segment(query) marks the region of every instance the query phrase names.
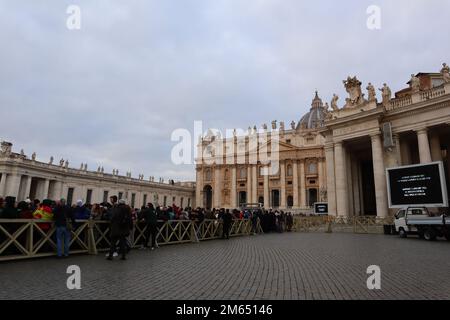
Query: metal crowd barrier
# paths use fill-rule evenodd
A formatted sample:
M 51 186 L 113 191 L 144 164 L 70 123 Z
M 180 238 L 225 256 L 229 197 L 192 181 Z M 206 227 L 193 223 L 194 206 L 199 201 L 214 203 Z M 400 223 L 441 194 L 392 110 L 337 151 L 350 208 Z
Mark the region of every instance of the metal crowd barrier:
M 45 257 L 56 255 L 56 228 L 53 222 L 33 219 L 0 219 L 0 261 Z M 217 239 L 222 236 L 223 222 L 218 220 L 205 220 L 201 222 L 188 220 L 175 220 L 173 221 L 158 221 L 156 241 L 159 246 Z M 96 254 L 100 251 L 107 251 L 110 247 L 110 222 L 99 220 L 77 220 L 71 231 L 70 253 Z M 245 236 L 257 233 L 263 233 L 259 221 L 254 227 L 251 220 L 243 220 L 233 220 L 230 230 L 230 237 Z M 136 223 L 129 238 L 132 247 L 139 247 L 144 243 L 146 228 L 146 223 Z
M 345 232 L 361 234 L 376 234 L 383 233 L 383 225 L 391 225 L 395 222 L 393 217 L 382 218 L 375 216 L 359 216 L 345 217 L 341 216 L 337 217 L 331 216 L 314 216 L 312 217 L 294 217 L 293 230 L 299 232 L 325 232 L 329 233 L 334 232 Z

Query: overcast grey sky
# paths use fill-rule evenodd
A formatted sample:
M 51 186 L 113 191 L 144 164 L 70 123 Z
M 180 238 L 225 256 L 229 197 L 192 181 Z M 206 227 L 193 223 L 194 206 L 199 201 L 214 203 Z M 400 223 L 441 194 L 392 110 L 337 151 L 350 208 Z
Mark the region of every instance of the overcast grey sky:
M 329 101 L 335 91 L 341 98 L 341 106 L 346 97 L 342 82 L 348 75 L 357 75 L 365 87 L 368 81 L 379 87 L 386 81 L 394 91 L 402 89 L 412 73 L 423 71 L 439 72 L 442 62 L 450 62 L 449 19 L 450 1 L 438 0 L 335 1 L 267 0 L 184 0 L 120 1 L 116 0 L 68 1 L 0 0 L 0 138 L 13 142 L 16 152 L 23 148 L 29 156 L 35 150 L 39 160 L 47 161 L 52 154 L 56 160 L 68 158 L 72 167 L 79 167 L 82 161 L 95 170 L 100 163 L 108 171 L 119 167 L 121 175 L 130 169 L 135 177 L 140 173 L 179 180 L 194 180 L 193 166 L 174 166 L 170 160 L 170 152 L 175 143 L 170 141 L 171 132 L 180 127 L 193 131 L 194 120 L 202 120 L 205 128 L 240 128 L 267 123 L 275 119 L 286 122 L 297 121 L 309 110 L 315 88 L 324 100 Z M 81 9 L 81 30 L 70 31 L 66 27 L 67 5 L 79 5 Z M 369 30 L 366 25 L 368 5 L 379 5 L 382 11 L 381 30 Z

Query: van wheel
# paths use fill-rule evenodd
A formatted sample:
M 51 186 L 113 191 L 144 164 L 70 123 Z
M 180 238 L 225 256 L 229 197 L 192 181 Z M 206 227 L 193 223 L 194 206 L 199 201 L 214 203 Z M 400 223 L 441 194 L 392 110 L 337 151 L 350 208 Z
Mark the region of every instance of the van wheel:
M 400 238 L 406 238 L 407 236 L 407 235 L 406 231 L 402 228 L 399 229 L 399 234 Z
M 436 240 L 436 235 L 437 237 L 435 230 L 431 228 L 429 228 L 424 231 L 424 239 L 428 241 L 432 241 Z

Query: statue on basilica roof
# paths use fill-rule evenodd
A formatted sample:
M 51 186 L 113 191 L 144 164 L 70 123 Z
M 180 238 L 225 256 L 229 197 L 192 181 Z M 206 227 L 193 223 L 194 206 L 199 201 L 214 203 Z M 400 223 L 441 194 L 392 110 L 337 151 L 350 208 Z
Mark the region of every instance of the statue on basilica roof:
M 358 80 L 356 76 L 352 78 L 350 75 L 347 79 L 343 81 L 346 90 L 349 94 L 349 98 L 346 99 L 346 104 L 343 108 L 352 108 L 362 104 L 366 102 L 365 98 L 364 100 L 364 95 L 361 88 L 362 83 Z
M 338 99 L 339 101 L 339 96 L 335 94 L 333 94 L 333 97 L 331 101 L 331 107 L 333 111 L 338 111 L 339 109 L 338 105 L 337 104 Z
M 415 93 L 420 91 L 420 80 L 416 75 L 412 74 L 411 76 L 410 85 L 411 90 L 412 88 L 412 93 Z
M 386 85 L 388 84 L 384 83 L 382 88 L 381 88 L 378 90 L 382 92 L 382 101 L 383 105 L 387 105 L 389 102 L 391 98 L 392 94 L 391 89 Z
M 450 83 L 450 67 L 445 63 L 443 63 L 443 68 L 441 69 L 441 73 L 443 77 L 445 83 Z
M 370 102 L 375 101 L 377 100 L 376 96 L 376 92 L 375 88 L 372 84 L 372 83 L 369 82 L 369 83 L 366 89 L 367 89 L 368 93 L 368 99 Z
M 276 130 L 277 128 L 277 120 L 273 120 L 271 124 L 272 124 L 272 130 Z

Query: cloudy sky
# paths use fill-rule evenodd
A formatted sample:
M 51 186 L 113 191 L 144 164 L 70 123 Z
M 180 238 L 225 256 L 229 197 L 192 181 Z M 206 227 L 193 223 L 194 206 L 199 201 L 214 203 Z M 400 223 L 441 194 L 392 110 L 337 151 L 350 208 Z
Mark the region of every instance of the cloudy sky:
M 56 160 L 68 158 L 71 166 L 78 168 L 83 161 L 94 171 L 100 163 L 108 172 L 119 167 L 121 174 L 130 169 L 135 177 L 140 173 L 179 180 L 191 180 L 195 177 L 193 166 L 172 164 L 170 157 L 172 147 L 177 143 L 170 141 L 171 132 L 180 127 L 193 131 L 194 120 L 203 120 L 203 128 L 245 128 L 277 120 L 286 122 L 297 121 L 307 112 L 315 89 L 328 102 L 335 91 L 344 102 L 346 94 L 341 81 L 349 75 L 357 75 L 365 86 L 370 81 L 379 87 L 386 81 L 394 91 L 402 89 L 412 73 L 423 71 L 439 72 L 442 62 L 450 62 L 450 43 L 448 39 L 450 2 L 442 0 L 319 1 L 287 0 L 120 0 L 68 1 L 0 0 L 0 139 L 12 141 L 16 152 L 23 148 L 29 156 L 35 150 L 39 160 L 47 161 L 52 154 Z M 81 10 L 81 30 L 69 30 L 66 26 L 68 5 L 78 5 Z M 367 8 L 373 4 L 381 7 L 381 30 L 367 29 Z

